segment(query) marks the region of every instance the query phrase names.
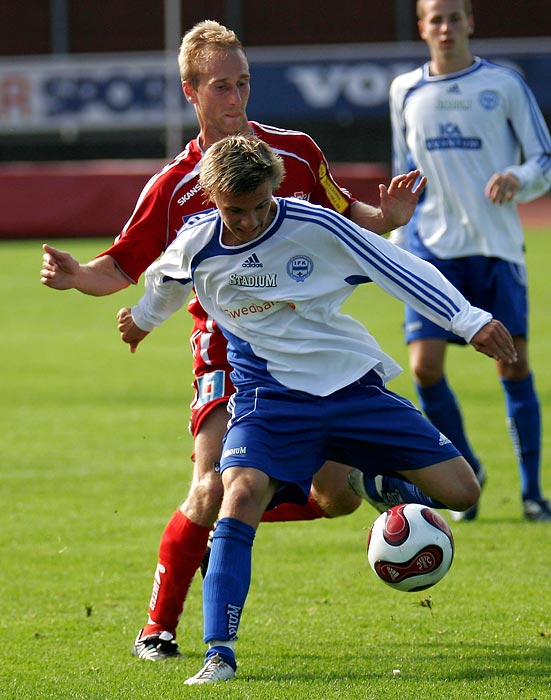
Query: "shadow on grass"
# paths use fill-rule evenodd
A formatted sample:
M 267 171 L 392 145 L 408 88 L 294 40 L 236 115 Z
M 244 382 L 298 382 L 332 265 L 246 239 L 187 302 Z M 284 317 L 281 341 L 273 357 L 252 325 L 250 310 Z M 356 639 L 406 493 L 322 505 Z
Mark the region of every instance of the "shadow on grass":
M 498 682 L 502 686 L 521 686 L 525 684 L 535 683 L 539 686 L 551 683 L 551 647 L 525 649 L 514 646 L 463 645 L 459 648 L 443 650 L 436 645 L 417 645 L 414 651 L 409 645 L 402 650 L 396 648 L 392 659 L 370 648 L 365 655 L 341 655 L 328 659 L 325 654 L 315 654 L 302 651 L 298 654 L 279 654 L 273 659 L 266 659 L 265 673 L 247 673 L 248 660 L 243 657 L 238 678 L 250 681 L 307 682 L 328 683 L 341 682 L 360 683 L 369 680 L 387 681 L 392 678 L 392 669 L 398 664 L 400 668 L 400 680 L 422 681 L 429 685 L 444 681 L 452 683 L 473 682 Z

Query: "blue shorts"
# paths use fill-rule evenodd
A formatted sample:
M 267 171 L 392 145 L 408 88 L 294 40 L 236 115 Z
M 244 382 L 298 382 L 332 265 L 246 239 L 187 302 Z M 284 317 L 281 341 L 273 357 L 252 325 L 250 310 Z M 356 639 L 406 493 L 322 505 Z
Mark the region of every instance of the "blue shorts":
M 229 402 L 231 417 L 225 438 L 220 470 L 235 466 L 257 468 L 283 484 L 270 506 L 283 501 L 306 502 L 313 476 L 326 460 L 331 459 L 360 469 L 368 475 L 392 474 L 399 470 L 418 469 L 458 456 L 460 452 L 420 412 L 411 402 L 387 389 L 376 372 L 371 371 L 360 380 L 324 398 L 286 389 L 259 388 L 237 392 Z
M 504 324 L 513 337 L 518 336 L 527 338 L 528 330 L 528 309 L 527 278 L 525 266 L 498 259 L 479 256 L 472 256 L 447 260 L 431 258 L 428 259 L 466 298 L 471 304 L 487 311 Z M 405 338 L 407 343 L 430 338 L 446 339 L 450 342 L 465 344 L 463 339 L 433 323 L 411 308 L 406 306 L 405 315 Z

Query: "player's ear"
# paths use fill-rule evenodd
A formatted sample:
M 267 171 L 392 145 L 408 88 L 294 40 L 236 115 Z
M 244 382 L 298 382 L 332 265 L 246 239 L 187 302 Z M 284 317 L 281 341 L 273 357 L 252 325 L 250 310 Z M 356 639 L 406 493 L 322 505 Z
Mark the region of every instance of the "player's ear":
M 194 89 L 189 81 L 184 80 L 182 83 L 182 90 L 184 94 L 185 98 L 189 103 L 194 104 L 196 103 L 195 93 Z
M 417 25 L 420 38 L 424 40 L 426 39 L 426 33 L 423 20 L 418 20 Z

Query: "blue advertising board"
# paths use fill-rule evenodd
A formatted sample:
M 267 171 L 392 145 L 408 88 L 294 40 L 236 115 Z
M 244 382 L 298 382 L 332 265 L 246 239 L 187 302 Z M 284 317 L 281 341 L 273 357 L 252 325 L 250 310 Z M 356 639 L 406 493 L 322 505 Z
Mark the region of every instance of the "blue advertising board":
M 165 54 L 111 54 L 111 55 L 51 57 L 0 60 L 0 131 L 3 135 L 60 131 L 89 131 L 164 128 L 168 118 L 176 118 L 184 127 L 195 124 L 195 110 L 182 99 L 175 60 L 167 63 Z M 257 49 L 248 52 L 251 68 L 252 89 L 248 112 L 250 117 L 261 121 L 318 120 L 323 121 L 385 118 L 388 114 L 388 92 L 391 80 L 398 74 L 413 69 L 427 59 L 423 45 L 386 45 L 378 51 L 376 47 L 307 47 L 273 51 Z M 494 47 L 486 41 L 484 56 L 513 67 L 523 75 L 532 89 L 544 113 L 551 114 L 551 49 L 537 53 L 520 49 L 517 41 L 508 51 L 502 42 Z M 167 85 L 172 92 L 173 99 L 168 100 Z
M 324 61 L 288 64 L 251 65 L 253 87 L 249 104 L 249 113 L 256 119 L 298 118 L 328 120 L 337 117 L 349 117 L 365 119 L 388 116 L 388 90 L 394 77 L 419 66 L 424 60 L 399 58 L 375 60 Z M 542 110 L 551 113 L 551 54 L 537 56 L 486 56 L 497 62 L 511 66 L 523 75 L 533 91 Z

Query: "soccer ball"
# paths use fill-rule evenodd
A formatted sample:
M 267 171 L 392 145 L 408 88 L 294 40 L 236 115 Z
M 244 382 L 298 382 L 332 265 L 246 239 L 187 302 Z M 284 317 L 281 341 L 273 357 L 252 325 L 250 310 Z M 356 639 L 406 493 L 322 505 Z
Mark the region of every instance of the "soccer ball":
M 372 569 L 383 582 L 397 590 L 409 592 L 420 591 L 428 588 L 440 581 L 450 568 L 454 554 L 454 542 L 451 530 L 447 522 L 438 512 L 424 505 L 410 503 L 396 505 L 388 509 L 377 518 L 370 529 L 367 544 L 367 556 Z

